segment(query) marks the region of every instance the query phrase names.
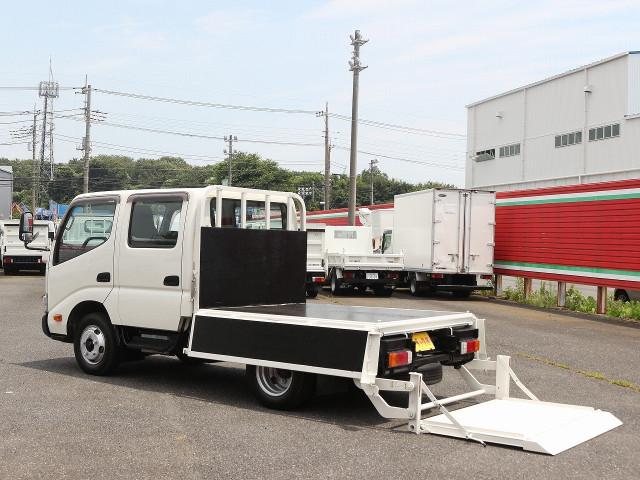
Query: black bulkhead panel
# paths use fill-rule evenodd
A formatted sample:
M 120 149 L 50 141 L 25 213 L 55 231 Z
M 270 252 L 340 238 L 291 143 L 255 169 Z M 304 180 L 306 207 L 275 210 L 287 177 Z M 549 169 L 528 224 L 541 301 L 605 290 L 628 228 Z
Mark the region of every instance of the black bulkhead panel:
M 305 303 L 306 257 L 306 232 L 274 230 L 261 230 L 201 227 L 200 275 L 200 308 L 209 308 L 253 305 L 267 305 L 291 303 Z

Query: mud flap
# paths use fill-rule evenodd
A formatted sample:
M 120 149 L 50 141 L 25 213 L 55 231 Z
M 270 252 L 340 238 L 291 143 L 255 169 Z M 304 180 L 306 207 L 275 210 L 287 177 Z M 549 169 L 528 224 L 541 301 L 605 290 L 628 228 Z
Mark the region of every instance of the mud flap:
M 445 414 L 422 420 L 420 424 L 422 432 L 461 438 L 468 438 L 467 431 L 473 439 L 485 442 L 519 447 L 529 451 L 554 455 L 602 434 L 622 424 L 619 420 L 610 413 L 586 407 L 511 398 L 492 400 L 472 406 L 459 409 L 449 413 L 465 430 L 453 424 Z

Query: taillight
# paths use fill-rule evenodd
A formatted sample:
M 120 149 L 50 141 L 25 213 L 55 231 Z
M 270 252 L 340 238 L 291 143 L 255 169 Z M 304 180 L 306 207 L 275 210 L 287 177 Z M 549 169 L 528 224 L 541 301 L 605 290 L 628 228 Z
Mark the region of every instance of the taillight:
M 431 278 L 440 279 L 444 278 L 443 277 L 443 275 L 441 274 L 430 274 Z
M 491 275 L 481 275 L 481 277 L 480 278 L 484 280 L 490 280 L 494 277 Z
M 355 278 L 355 274 L 352 272 L 348 272 L 343 274 L 343 278 L 350 279 L 351 279 Z
M 399 278 L 399 274 L 395 273 L 389 273 L 389 278 L 394 279 L 395 279 Z
M 412 352 L 409 350 L 399 350 L 401 351 L 388 352 L 388 368 L 399 366 L 408 365 L 412 362 Z
M 324 283 L 325 279 L 324 277 L 312 277 L 312 281 L 316 283 Z
M 480 347 L 480 343 L 478 339 L 473 339 L 475 340 L 471 340 L 461 341 L 460 346 L 460 353 L 463 354 L 472 353 L 478 351 Z
M 12 263 L 12 259 L 10 258 L 5 258 L 4 261 L 6 263 Z

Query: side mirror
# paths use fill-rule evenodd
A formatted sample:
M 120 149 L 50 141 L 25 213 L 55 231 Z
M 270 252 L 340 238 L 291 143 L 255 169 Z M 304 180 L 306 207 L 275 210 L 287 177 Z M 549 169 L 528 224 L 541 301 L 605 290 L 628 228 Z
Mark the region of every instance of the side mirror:
M 19 228 L 19 239 L 24 242 L 28 243 L 33 240 L 33 214 L 30 212 L 25 212 L 21 214 Z

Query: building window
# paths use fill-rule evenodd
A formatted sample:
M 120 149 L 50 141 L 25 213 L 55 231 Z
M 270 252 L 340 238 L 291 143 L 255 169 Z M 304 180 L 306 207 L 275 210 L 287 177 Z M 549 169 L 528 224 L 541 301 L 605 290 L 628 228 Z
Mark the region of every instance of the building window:
M 500 157 L 506 157 L 518 155 L 520 154 L 520 145 L 519 143 L 517 144 L 510 145 L 508 146 L 500 147 L 499 151 Z
M 589 130 L 589 141 L 593 141 L 617 137 L 620 135 L 620 124 L 613 124 L 604 126 L 596 127 Z
M 574 132 L 555 136 L 555 148 L 579 144 L 582 142 L 582 131 L 578 131 Z
M 474 160 L 477 162 L 495 159 L 495 149 L 487 149 L 489 150 L 480 151 L 476 152 L 476 154 Z

